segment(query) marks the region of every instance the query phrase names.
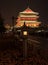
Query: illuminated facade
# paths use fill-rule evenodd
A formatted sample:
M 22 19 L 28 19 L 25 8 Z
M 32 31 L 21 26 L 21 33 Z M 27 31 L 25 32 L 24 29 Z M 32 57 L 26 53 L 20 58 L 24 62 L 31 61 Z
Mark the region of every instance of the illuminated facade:
M 39 13 L 33 11 L 28 7 L 27 9 L 22 12 L 20 12 L 17 20 L 17 25 L 15 26 L 19 27 L 23 26 L 23 25 L 25 21 L 26 26 L 32 27 L 32 28 L 36 27 L 40 27 L 38 26 L 42 23 L 37 21 L 37 19 L 40 17 L 38 15 Z

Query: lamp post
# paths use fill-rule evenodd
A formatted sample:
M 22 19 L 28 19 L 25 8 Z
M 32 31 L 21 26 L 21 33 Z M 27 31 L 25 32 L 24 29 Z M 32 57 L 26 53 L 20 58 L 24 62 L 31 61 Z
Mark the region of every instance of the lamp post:
M 24 39 L 23 37 L 24 42 L 23 47 L 23 55 L 25 59 L 27 56 L 27 44 L 28 46 L 27 41 L 28 32 L 27 31 L 23 31 L 23 35 Z
M 25 23 L 24 21 L 24 24 L 21 29 L 21 36 L 23 40 L 23 58 L 26 58 L 27 56 L 27 42 L 28 32 L 28 28 Z

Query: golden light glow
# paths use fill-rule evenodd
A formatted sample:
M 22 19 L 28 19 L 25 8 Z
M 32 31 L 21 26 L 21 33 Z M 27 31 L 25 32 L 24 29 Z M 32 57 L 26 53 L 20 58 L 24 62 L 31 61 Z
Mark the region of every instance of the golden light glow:
M 38 25 L 34 24 L 34 28 L 35 27 Z
M 7 25 L 6 23 L 5 28 L 10 29 L 10 25 L 8 23 Z
M 28 24 L 25 25 L 28 26 Z
M 28 25 L 31 26 L 31 25 L 32 24 Z
M 23 24 L 20 25 L 23 26 Z
M 27 31 L 23 31 L 23 35 L 27 35 L 28 34 Z

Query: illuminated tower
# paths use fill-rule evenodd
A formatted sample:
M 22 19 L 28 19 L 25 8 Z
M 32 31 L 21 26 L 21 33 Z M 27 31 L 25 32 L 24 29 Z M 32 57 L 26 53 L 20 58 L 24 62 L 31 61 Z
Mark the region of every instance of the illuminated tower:
M 20 12 L 17 20 L 17 25 L 15 26 L 19 27 L 23 26 L 23 25 L 25 21 L 26 26 L 33 27 L 31 28 L 40 27 L 38 26 L 42 23 L 40 22 L 38 22 L 39 15 L 38 17 L 38 15 L 39 13 L 32 11 L 29 7 L 22 12 Z

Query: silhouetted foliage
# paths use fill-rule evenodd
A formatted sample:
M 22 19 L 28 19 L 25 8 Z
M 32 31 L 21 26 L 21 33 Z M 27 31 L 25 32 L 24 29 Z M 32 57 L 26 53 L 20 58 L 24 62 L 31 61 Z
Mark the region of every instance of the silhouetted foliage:
M 1 15 L 0 13 L 0 33 L 5 32 L 6 28 L 5 30 L 4 24 L 4 20 Z

